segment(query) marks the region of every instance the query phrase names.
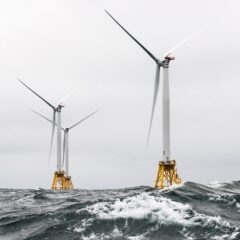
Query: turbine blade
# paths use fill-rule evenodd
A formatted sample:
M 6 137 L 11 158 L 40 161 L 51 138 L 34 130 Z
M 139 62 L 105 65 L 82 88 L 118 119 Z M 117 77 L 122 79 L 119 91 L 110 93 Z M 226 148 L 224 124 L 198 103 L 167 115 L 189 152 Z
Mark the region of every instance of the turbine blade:
M 89 117 L 93 115 L 97 112 L 99 111 L 94 111 L 94 112 L 88 115 L 84 118 L 70 127 L 68 128 L 71 129 L 75 127 L 81 123 L 82 122 L 89 118 Z
M 54 109 L 56 108 L 52 105 L 46 100 L 33 90 L 22 81 L 19 79 L 17 80 L 21 83 L 32 92 L 42 100 L 48 105 L 52 108 Z
M 151 115 L 150 123 L 149 128 L 147 142 L 146 147 L 147 149 L 150 137 L 151 130 L 152 126 L 152 122 L 153 120 L 155 107 L 157 99 L 159 87 L 160 77 L 160 66 L 158 65 L 157 64 L 155 79 L 154 91 L 153 98 L 152 110 Z
M 44 119 L 51 123 L 52 123 L 54 122 L 43 115 L 32 109 L 29 110 L 43 118 Z M 64 132 L 64 128 L 62 127 L 61 128 Z M 56 122 L 55 125 L 56 126 L 57 126 Z
M 64 166 L 65 156 L 66 142 L 66 131 L 64 131 L 63 145 L 63 159 L 62 166 Z
M 134 37 L 117 21 L 107 10 L 104 11 L 118 24 L 120 28 L 121 28 L 135 41 L 148 55 L 156 62 L 158 62 L 158 59 L 147 49 Z
M 182 41 L 180 42 L 167 52 L 164 54 L 164 57 L 166 57 L 182 45 L 188 41 L 195 36 L 199 34 L 205 30 L 206 29 L 203 29 L 199 31 L 192 34 Z
M 53 143 L 54 133 L 55 133 L 56 119 L 56 111 L 54 108 L 53 113 L 52 129 L 51 141 L 50 148 L 49 157 L 48 164 L 50 161 L 51 155 Z
M 32 109 L 29 110 L 43 118 L 44 119 L 51 123 L 52 123 L 54 122 L 43 115 Z
M 65 101 L 72 95 L 81 87 L 85 85 L 87 82 L 85 82 L 81 84 L 75 88 L 69 93 L 59 101 L 58 105 L 62 104 L 64 101 Z

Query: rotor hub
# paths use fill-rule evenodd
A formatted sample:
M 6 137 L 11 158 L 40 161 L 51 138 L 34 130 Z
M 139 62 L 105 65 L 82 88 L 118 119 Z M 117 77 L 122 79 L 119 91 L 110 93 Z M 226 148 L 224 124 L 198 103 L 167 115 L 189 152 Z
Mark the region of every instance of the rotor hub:
M 65 106 L 60 104 L 59 104 L 56 110 L 59 112 L 61 111 L 61 109 Z
M 175 60 L 175 57 L 171 56 L 166 56 L 164 60 L 162 62 L 163 64 L 161 65 L 165 68 L 168 68 L 169 66 L 170 61 Z

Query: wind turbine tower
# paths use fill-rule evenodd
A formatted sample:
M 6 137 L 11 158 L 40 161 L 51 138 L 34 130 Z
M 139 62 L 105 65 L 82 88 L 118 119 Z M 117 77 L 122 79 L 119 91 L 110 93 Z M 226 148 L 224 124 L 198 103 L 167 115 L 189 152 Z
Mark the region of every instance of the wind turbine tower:
M 64 176 L 64 180 L 63 189 L 67 190 L 68 189 L 73 189 L 73 184 L 72 179 L 69 173 L 69 130 L 70 130 L 77 126 L 84 121 L 97 112 L 98 111 L 95 111 L 93 112 L 82 119 L 73 125 L 67 128 L 65 128 L 61 127 L 61 130 L 64 131 L 63 148 L 63 159 L 62 166 L 65 166 Z M 34 110 L 31 111 L 33 112 L 46 120 L 51 123 L 53 123 L 54 122 L 43 115 Z M 53 180 L 53 184 L 52 188 L 53 188 L 55 184 Z
M 154 113 L 156 103 L 159 89 L 160 79 L 160 68 L 163 67 L 163 78 L 162 101 L 162 122 L 163 124 L 162 129 L 162 133 L 163 147 L 162 145 L 163 152 L 162 159 L 159 163 L 157 175 L 155 182 L 155 188 L 163 189 L 164 187 L 168 187 L 173 184 L 177 184 L 181 183 L 181 178 L 178 177 L 176 166 L 176 161 L 171 159 L 170 150 L 170 105 L 169 82 L 169 67 L 170 61 L 174 60 L 175 58 L 171 56 L 172 52 L 199 32 L 189 36 L 189 37 L 182 41 L 169 51 L 162 56 L 164 57 L 157 58 L 132 35 L 112 16 L 109 12 L 105 10 L 110 17 L 121 29 L 141 47 L 156 64 L 155 81 L 152 108 L 149 129 L 148 131 L 147 146 L 149 141 Z
M 73 91 L 61 100 L 57 105 L 57 107 L 54 106 L 45 99 L 42 97 L 27 85 L 22 81 L 18 79 L 21 84 L 22 84 L 33 93 L 43 101 L 50 107 L 53 109 L 53 113 L 52 126 L 51 143 L 49 157 L 50 161 L 52 149 L 54 136 L 55 130 L 56 125 L 57 127 L 57 169 L 54 173 L 52 188 L 54 190 L 60 189 L 64 189 L 65 187 L 65 180 L 63 168 L 62 163 L 62 151 L 61 144 L 62 140 L 61 125 L 61 115 L 62 109 L 64 106 L 62 104 L 63 100 L 66 100 L 73 92 Z M 57 116 L 57 122 L 56 119 L 56 114 Z
M 61 111 L 63 107 L 63 105 L 59 104 L 56 109 L 57 115 L 57 171 L 54 172 L 54 176 L 52 185 L 52 189 L 55 190 L 59 189 L 63 189 L 65 188 L 65 184 L 64 173 L 61 162 L 62 162 L 62 154 L 61 144 L 62 140 L 61 129 Z M 51 145 L 51 149 L 52 147 L 53 139 L 54 135 L 54 131 L 56 123 L 55 122 L 55 115 L 53 118 L 53 127 Z M 51 155 L 51 151 L 50 149 L 50 153 Z
M 65 189 L 73 189 L 73 186 L 72 179 L 69 173 L 69 130 L 73 129 L 75 127 L 84 121 L 97 112 L 98 111 L 94 111 L 94 112 L 88 115 L 82 119 L 80 121 L 69 127 L 64 129 L 64 133 L 63 150 L 64 148 L 63 155 L 63 166 L 65 160 Z

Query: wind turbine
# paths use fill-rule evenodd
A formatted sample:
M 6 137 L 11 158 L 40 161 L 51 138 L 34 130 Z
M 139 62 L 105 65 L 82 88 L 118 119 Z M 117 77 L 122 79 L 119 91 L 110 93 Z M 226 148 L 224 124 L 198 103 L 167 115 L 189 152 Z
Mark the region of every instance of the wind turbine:
M 163 125 L 162 127 L 163 131 L 162 135 L 163 143 L 163 154 L 161 163 L 165 164 L 168 161 L 170 161 L 170 107 L 169 84 L 169 65 L 170 61 L 176 59 L 170 54 L 183 44 L 189 40 L 194 36 L 200 33 L 200 31 L 193 34 L 188 37 L 184 40 L 179 43 L 174 47 L 163 55 L 163 57 L 157 58 L 132 35 L 107 11 L 106 12 L 120 28 L 138 44 L 148 55 L 152 58 L 156 65 L 155 79 L 153 99 L 151 114 L 147 140 L 147 144 L 148 146 L 151 131 L 155 108 L 156 103 L 159 89 L 160 75 L 160 68 L 163 67 L 163 83 L 162 106 L 162 111 Z M 158 175 L 164 175 L 166 171 L 159 171 Z M 163 184 L 160 183 L 160 188 L 163 188 Z M 172 161 L 175 167 L 175 160 L 172 160 Z M 155 182 L 155 187 L 159 187 L 158 186 Z M 156 182 L 160 182 L 157 179 Z
M 65 189 L 72 189 L 73 187 L 71 177 L 69 174 L 69 137 L 68 135 L 70 130 L 74 128 L 87 119 L 96 113 L 98 111 L 95 111 L 93 112 L 74 124 L 69 127 L 64 128 L 62 127 L 60 128 L 64 131 L 63 150 L 63 161 L 62 165 L 63 167 L 65 162 Z M 53 124 L 53 121 L 41 114 L 34 110 L 30 110 L 33 112 L 43 118 L 49 122 Z
M 63 101 L 64 99 L 64 101 L 74 93 L 78 88 L 74 89 L 75 90 L 70 92 L 70 93 L 60 100 L 56 107 L 50 103 L 44 98 L 37 93 L 20 79 L 17 80 L 33 93 L 43 101 L 50 107 L 52 108 L 53 112 L 52 126 L 51 143 L 49 156 L 49 160 L 50 160 L 52 149 L 54 134 L 55 130 L 55 126 L 57 126 L 57 170 L 54 175 L 55 187 L 52 189 L 61 189 L 63 184 L 63 175 L 62 164 L 62 157 L 61 152 L 62 154 L 61 143 L 62 139 L 61 132 L 61 110 L 64 106 L 62 105 Z M 57 122 L 56 119 L 56 113 L 57 115 Z

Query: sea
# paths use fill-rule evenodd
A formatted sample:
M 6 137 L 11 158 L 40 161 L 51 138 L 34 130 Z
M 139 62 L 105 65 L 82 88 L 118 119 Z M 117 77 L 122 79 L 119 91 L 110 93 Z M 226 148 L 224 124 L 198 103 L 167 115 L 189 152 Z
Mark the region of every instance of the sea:
M 220 183 L 216 182 L 208 185 L 204 185 L 192 182 L 188 182 L 163 190 L 156 190 L 147 186 L 140 186 L 131 188 L 103 190 L 87 190 L 79 189 L 68 191 L 56 191 L 41 189 L 30 190 L 22 189 L 0 189 L 0 240 L 35 240 L 39 239 L 58 240 L 240 240 L 240 181 L 234 181 L 229 183 Z

